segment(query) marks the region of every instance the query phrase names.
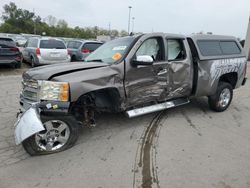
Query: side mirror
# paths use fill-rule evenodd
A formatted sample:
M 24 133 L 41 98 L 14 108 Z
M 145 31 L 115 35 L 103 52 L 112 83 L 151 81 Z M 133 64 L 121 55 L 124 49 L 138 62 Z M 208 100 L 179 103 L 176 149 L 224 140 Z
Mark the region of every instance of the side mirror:
M 147 55 L 140 55 L 142 56 L 137 56 L 136 59 L 132 60 L 132 64 L 135 65 L 152 65 L 154 60 L 153 59 L 151 56 Z

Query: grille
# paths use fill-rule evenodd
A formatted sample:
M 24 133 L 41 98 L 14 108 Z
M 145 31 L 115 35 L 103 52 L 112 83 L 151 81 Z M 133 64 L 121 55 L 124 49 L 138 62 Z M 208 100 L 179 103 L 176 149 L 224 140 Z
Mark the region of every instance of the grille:
M 38 101 L 39 99 L 38 93 L 39 89 L 39 85 L 37 80 L 23 80 L 22 83 L 22 88 L 23 86 L 22 93 L 23 96 L 25 100 L 26 99 L 33 101 Z

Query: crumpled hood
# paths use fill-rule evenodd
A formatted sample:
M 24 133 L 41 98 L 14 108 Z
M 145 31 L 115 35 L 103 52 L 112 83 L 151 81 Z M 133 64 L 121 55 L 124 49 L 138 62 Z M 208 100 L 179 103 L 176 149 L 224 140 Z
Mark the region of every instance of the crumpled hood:
M 106 63 L 86 62 L 72 62 L 68 63 L 64 63 L 42 66 L 30 69 L 27 71 L 23 73 L 23 78 L 26 79 L 45 80 L 49 80 L 56 76 L 58 76 L 80 71 L 89 69 L 93 69 L 103 67 L 109 66 L 110 65 Z

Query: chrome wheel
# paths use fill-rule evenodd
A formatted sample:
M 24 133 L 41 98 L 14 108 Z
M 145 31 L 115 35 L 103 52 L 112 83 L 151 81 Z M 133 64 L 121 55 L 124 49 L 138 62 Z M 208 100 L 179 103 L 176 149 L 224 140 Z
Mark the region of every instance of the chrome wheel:
M 46 130 L 40 132 L 35 135 L 35 141 L 37 145 L 41 150 L 50 151 L 54 151 L 59 149 L 65 145 L 68 141 L 70 136 L 70 130 L 68 126 L 65 122 L 58 120 L 49 120 L 44 123 L 44 126 Z
M 221 93 L 219 99 L 219 104 L 222 108 L 226 107 L 229 103 L 231 98 L 231 93 L 229 89 L 228 88 L 224 88 Z

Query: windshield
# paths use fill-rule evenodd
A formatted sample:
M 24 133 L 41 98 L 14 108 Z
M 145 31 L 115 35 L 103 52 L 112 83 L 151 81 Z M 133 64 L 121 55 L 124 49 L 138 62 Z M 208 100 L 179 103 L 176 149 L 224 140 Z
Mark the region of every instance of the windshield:
M 66 46 L 65 45 L 62 41 L 51 39 L 47 40 L 41 40 L 40 43 L 40 48 L 47 49 L 66 49 Z
M 82 42 L 76 41 L 69 41 L 67 47 L 68 48 L 74 49 L 78 49 L 82 44 Z
M 123 37 L 125 38 L 121 38 L 113 40 L 104 44 L 98 48 L 85 59 L 85 61 L 89 62 L 91 61 L 102 62 L 106 63 L 113 64 L 118 61 L 122 59 L 130 46 L 134 40 L 134 38 L 132 37 Z
M 11 39 L 7 38 L 0 38 L 0 48 L 1 48 L 15 47 L 16 46 L 15 42 Z

